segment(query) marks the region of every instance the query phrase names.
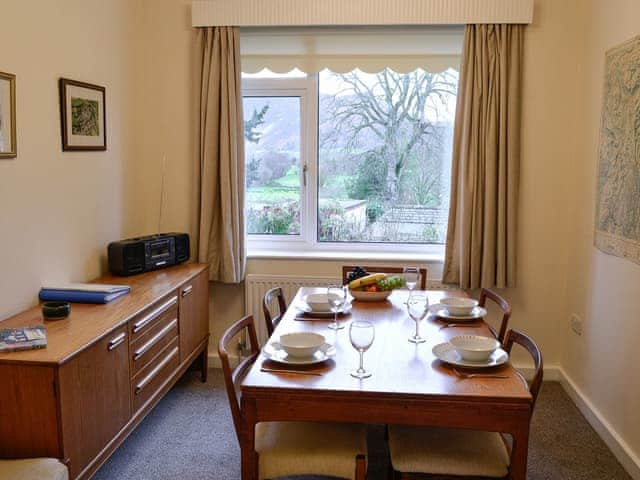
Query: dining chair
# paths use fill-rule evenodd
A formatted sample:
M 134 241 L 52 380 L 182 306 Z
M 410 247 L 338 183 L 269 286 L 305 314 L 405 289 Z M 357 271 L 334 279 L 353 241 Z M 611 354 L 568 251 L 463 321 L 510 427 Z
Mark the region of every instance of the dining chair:
M 499 333 L 490 324 L 489 326 L 495 337 L 502 343 L 504 343 L 505 338 L 511 313 L 511 307 L 508 301 L 494 291 L 486 288 L 482 288 L 478 301 L 478 305 L 482 307 L 486 307 L 487 299 L 491 300 L 497 304 L 502 313 L 502 319 L 500 324 Z
M 501 433 L 493 432 L 446 428 L 420 427 L 390 425 L 388 436 L 389 449 L 394 480 L 401 480 L 419 478 L 425 475 L 433 475 L 458 477 L 463 476 L 509 478 L 510 444 Z M 536 401 L 543 377 L 543 360 L 539 349 L 535 342 L 525 334 L 513 329 L 508 332 L 503 348 L 510 354 L 513 344 L 518 344 L 526 349 L 534 360 L 534 376 L 528 386 L 532 399 L 532 411 Z M 527 381 L 517 372 L 526 385 Z
M 403 271 L 403 267 L 365 266 L 360 266 L 366 271 L 372 273 L 380 273 L 395 274 L 402 275 Z M 343 265 L 342 270 L 342 280 L 343 284 L 346 284 L 348 275 L 357 266 L 353 265 Z M 420 290 L 426 290 L 427 270 L 426 268 L 419 268 L 420 276 Z
M 284 315 L 287 308 L 283 292 L 281 287 L 274 287 L 266 292 L 263 299 L 263 311 L 267 329 L 268 336 L 270 337 Z M 279 311 L 277 315 L 272 315 L 270 309 L 272 303 L 274 299 L 277 299 Z
M 255 435 L 255 449 L 258 456 L 258 480 L 277 478 L 287 476 L 313 474 L 355 480 L 365 480 L 366 470 L 366 426 L 357 424 L 300 422 L 265 422 L 256 424 Z M 236 435 L 240 442 L 241 415 L 240 396 L 240 381 L 259 356 L 260 352 L 253 316 L 249 315 L 237 321 L 225 331 L 219 341 L 218 350 Z M 250 353 L 232 369 L 229 356 L 229 345 L 234 345 L 233 340 L 243 332 L 249 340 Z

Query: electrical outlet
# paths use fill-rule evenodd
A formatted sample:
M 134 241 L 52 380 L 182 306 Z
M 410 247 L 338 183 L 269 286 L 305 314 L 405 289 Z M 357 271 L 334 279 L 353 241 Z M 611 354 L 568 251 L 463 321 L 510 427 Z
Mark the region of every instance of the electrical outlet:
M 583 320 L 575 313 L 571 315 L 571 328 L 575 334 L 581 336 L 583 332 Z

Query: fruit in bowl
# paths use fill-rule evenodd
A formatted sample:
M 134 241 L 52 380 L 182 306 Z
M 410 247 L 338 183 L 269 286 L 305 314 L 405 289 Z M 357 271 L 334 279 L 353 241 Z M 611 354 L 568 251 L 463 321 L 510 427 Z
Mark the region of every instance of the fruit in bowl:
M 404 280 L 401 276 L 395 275 L 389 275 L 382 273 L 369 273 L 357 266 L 352 273 L 347 277 L 350 294 L 357 300 L 364 301 L 383 301 L 390 295 L 393 289 L 404 287 Z

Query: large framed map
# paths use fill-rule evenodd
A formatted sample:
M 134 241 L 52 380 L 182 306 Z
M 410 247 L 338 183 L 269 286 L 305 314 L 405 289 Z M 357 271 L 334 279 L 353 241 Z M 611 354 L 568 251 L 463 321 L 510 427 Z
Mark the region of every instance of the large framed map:
M 595 228 L 595 245 L 603 252 L 625 258 L 640 264 L 640 35 L 608 51 L 606 55 L 604 94 L 600 141 Z

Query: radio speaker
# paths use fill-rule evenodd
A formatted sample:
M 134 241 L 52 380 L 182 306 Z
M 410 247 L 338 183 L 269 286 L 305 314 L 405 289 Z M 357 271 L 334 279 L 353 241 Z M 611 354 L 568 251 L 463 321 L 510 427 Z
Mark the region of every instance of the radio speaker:
M 126 267 L 126 274 L 133 274 L 145 271 L 145 245 L 141 243 L 124 244 L 120 249 L 116 244 L 110 244 L 108 250 L 109 271 L 118 274 L 125 274 L 125 265 Z
M 190 248 L 189 235 L 185 233 L 178 233 L 174 235 L 175 241 L 176 263 L 180 263 L 189 260 L 190 256 Z

